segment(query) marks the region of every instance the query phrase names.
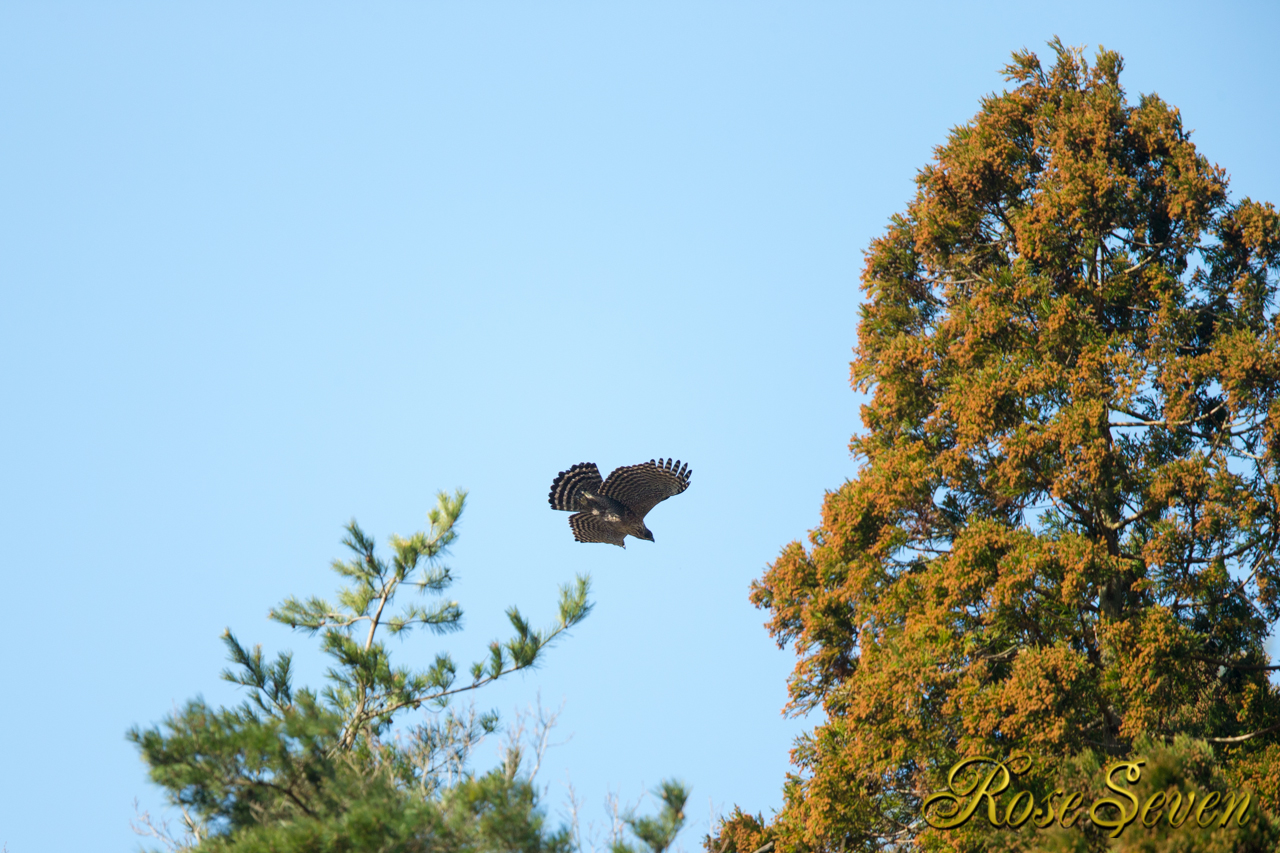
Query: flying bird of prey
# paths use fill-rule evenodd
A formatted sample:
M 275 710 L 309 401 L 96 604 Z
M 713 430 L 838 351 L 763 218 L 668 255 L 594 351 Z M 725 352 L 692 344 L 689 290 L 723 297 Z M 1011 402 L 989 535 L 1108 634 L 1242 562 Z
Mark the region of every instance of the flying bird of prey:
M 661 501 L 685 491 L 689 486 L 691 470 L 677 461 L 659 459 L 640 464 L 617 468 L 603 481 L 595 463 L 581 463 L 559 473 L 550 490 L 549 503 L 553 509 L 576 513 L 568 519 L 577 542 L 607 542 L 625 548 L 624 537 L 628 535 L 653 542 L 653 534 L 643 523 L 644 516 Z

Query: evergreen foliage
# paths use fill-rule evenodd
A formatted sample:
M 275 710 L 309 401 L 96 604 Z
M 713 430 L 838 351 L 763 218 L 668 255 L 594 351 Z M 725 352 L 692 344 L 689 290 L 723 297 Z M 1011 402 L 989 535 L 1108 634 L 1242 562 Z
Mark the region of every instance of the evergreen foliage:
M 627 814 L 622 820 L 635 836 L 647 846 L 652 853 L 663 853 L 673 842 L 685 822 L 684 810 L 689 794 L 689 789 L 675 779 L 662 782 L 653 792 L 661 804 L 659 812 L 655 817 L 636 817 L 634 813 Z M 616 839 L 610 847 L 610 853 L 636 853 L 636 848 L 622 839 Z
M 429 513 L 430 530 L 405 539 L 391 536 L 391 560 L 378 556 L 373 541 L 353 520 L 343 541 L 354 557 L 332 565 L 347 582 L 333 604 L 320 599 L 287 599 L 270 617 L 312 635 L 321 633 L 321 649 L 332 659 L 327 686 L 319 692 L 293 686 L 289 653 L 265 662 L 260 646 L 247 650 L 228 629 L 223 636 L 233 665 L 222 678 L 250 689 L 249 699 L 236 708 L 212 708 L 197 698 L 156 726 L 129 730 L 153 779 L 182 812 L 187 838 L 161 837 L 173 848 L 206 851 L 333 851 L 518 851 L 522 853 L 570 853 L 571 830 L 547 828 L 530 776 L 521 772 L 521 750 L 513 746 L 503 767 L 478 776 L 467 768 L 473 746 L 498 726 L 497 714 L 462 714 L 449 707 L 450 698 L 536 664 L 546 647 L 590 613 L 587 576 L 560 590 L 558 621 L 545 630 L 534 629 L 514 606 L 508 612 L 514 636 L 490 644 L 488 657 L 470 667 L 470 679 L 460 682 L 452 658 L 441 652 L 425 670 L 394 666 L 381 636 L 425 628 L 438 634 L 459 629 L 462 613 L 457 602 L 409 603 L 396 610 L 396 596 L 405 586 L 439 596 L 453 580 L 442 560 L 454 538 L 466 493 L 439 494 L 437 507 Z M 396 718 L 419 708 L 428 712 L 425 722 L 393 733 Z
M 1280 214 L 1268 203 L 1229 200 L 1225 173 L 1197 152 L 1177 110 L 1151 94 L 1130 105 L 1120 84 L 1121 56 L 1102 49 L 1093 64 L 1055 40 L 1056 63 L 1046 69 L 1031 52 L 1016 53 L 1006 71 L 1011 90 L 985 98 L 975 119 L 955 129 L 918 176 L 915 199 L 868 248 L 852 385 L 872 395 L 850 447 L 862 464 L 857 477 L 827 495 L 809 546 L 790 543 L 751 591 L 779 645 L 793 643 L 799 661 L 790 680 L 791 711 L 822 710 L 825 720 L 797 743 L 784 809 L 769 826 L 737 811 L 707 843 L 711 853 L 745 853 L 767 836 L 783 851 L 906 849 L 1104 849 L 1272 849 L 1280 835 L 1273 819 L 1255 808 L 1253 829 L 1209 840 L 1135 827 L 1114 841 L 1087 820 L 1066 836 L 996 829 L 976 820 L 962 830 L 934 830 L 920 816 L 925 796 L 946 789 L 946 773 L 961 757 L 1027 755 L 1032 765 L 1018 785 L 1044 792 L 1093 777 L 1077 770 L 1145 752 L 1167 780 L 1186 777 L 1222 790 L 1250 790 L 1264 810 L 1280 807 L 1280 691 L 1269 681 L 1264 639 L 1280 612 L 1280 340 L 1275 275 L 1280 262 Z

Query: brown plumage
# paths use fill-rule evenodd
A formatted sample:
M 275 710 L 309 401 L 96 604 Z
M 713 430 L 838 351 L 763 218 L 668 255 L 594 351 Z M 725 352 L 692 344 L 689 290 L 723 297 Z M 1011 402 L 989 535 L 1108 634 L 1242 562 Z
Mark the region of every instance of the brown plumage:
M 677 461 L 659 459 L 640 464 L 617 468 L 603 481 L 595 463 L 581 463 L 561 472 L 552 484 L 548 502 L 553 509 L 574 512 L 568 521 L 578 542 L 605 542 L 623 547 L 625 535 L 654 542 L 652 533 L 643 523 L 644 516 L 660 502 L 687 489 L 690 482 L 691 469 Z

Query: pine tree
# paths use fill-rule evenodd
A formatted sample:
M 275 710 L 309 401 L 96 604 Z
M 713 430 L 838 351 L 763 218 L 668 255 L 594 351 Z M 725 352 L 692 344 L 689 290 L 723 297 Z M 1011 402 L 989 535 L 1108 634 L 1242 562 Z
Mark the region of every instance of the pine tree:
M 589 578 L 581 576 L 560 590 L 558 621 L 548 629 L 537 630 L 513 607 L 507 613 L 515 634 L 505 642 L 492 642 L 488 657 L 470 667 L 470 680 L 459 681 L 454 660 L 443 652 L 424 670 L 393 666 L 383 637 L 422 628 L 440 634 L 459 629 L 462 611 L 456 602 L 410 603 L 396 610 L 397 595 L 409 587 L 440 596 L 454 580 L 442 560 L 455 537 L 466 493 L 439 494 L 437 507 L 429 513 L 430 529 L 407 538 L 392 536 L 390 561 L 377 554 L 374 541 L 352 520 L 343 543 L 354 556 L 332 566 L 347 582 L 336 602 L 288 598 L 270 618 L 322 639 L 320 648 L 334 661 L 322 692 L 293 687 L 290 653 L 265 661 L 260 647 L 246 649 L 229 630 L 222 635 L 234 666 L 222 678 L 250 689 L 249 699 L 235 708 L 212 708 L 197 698 L 156 726 L 131 729 L 127 736 L 139 749 L 152 777 L 183 815 L 186 839 L 165 838 L 171 847 L 207 851 L 478 851 L 570 853 L 571 831 L 548 829 L 529 776 L 520 773 L 520 750 L 510 750 L 505 765 L 478 776 L 467 767 L 473 746 L 498 726 L 497 714 L 463 714 L 450 707 L 450 699 L 537 663 L 544 649 L 590 613 Z M 393 732 L 396 721 L 410 711 L 427 711 L 425 721 Z
M 690 791 L 684 784 L 676 780 L 668 780 L 663 782 L 652 792 L 661 804 L 658 815 L 651 817 L 638 817 L 632 812 L 625 815 L 621 820 L 631 832 L 653 853 L 664 853 L 672 844 L 685 823 L 684 810 Z M 637 853 L 637 848 L 619 837 L 610 846 L 610 853 Z
M 871 396 L 850 446 L 861 467 L 856 477 L 827 495 L 809 546 L 790 543 L 751 591 L 779 645 L 793 644 L 799 660 L 789 682 L 792 712 L 823 711 L 824 721 L 797 744 L 784 809 L 770 825 L 737 812 L 707 844 L 714 853 L 744 853 L 767 837 L 785 851 L 902 849 L 1101 848 L 1150 842 L 1148 849 L 1273 849 L 1278 825 L 1257 810 L 1251 827 L 1202 839 L 1129 827 L 1117 842 L 1086 819 L 1068 835 L 994 829 L 974 820 L 965 830 L 935 831 L 921 817 L 925 796 L 945 789 L 947 770 L 962 757 L 1026 755 L 1031 767 L 1020 783 L 1043 794 L 1119 757 L 1158 753 L 1164 779 L 1253 791 L 1267 809 L 1280 808 L 1280 693 L 1269 680 L 1264 640 L 1280 611 L 1280 328 L 1275 303 L 1280 219 L 1272 204 L 1229 199 L 1226 173 L 1197 152 L 1177 110 L 1151 94 L 1130 105 L 1120 84 L 1121 56 L 1100 49 L 1093 64 L 1055 39 L 1056 62 L 1046 69 L 1032 52 L 1015 53 L 1005 71 L 1011 90 L 985 98 L 975 119 L 955 129 L 917 179 L 918 193 L 867 251 L 852 385 Z

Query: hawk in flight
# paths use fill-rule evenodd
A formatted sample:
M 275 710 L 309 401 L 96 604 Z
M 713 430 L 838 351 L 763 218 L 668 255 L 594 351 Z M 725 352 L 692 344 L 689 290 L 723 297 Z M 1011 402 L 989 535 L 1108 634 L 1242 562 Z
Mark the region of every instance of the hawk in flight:
M 625 548 L 624 537 L 628 535 L 653 542 L 653 534 L 643 523 L 644 516 L 661 501 L 685 491 L 689 486 L 691 471 L 678 461 L 659 459 L 640 464 L 617 468 L 603 481 L 595 463 L 581 463 L 559 473 L 550 490 L 549 502 L 552 509 L 575 512 L 568 520 L 577 542 L 606 542 Z

